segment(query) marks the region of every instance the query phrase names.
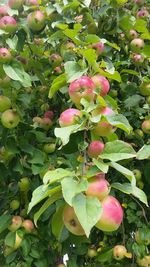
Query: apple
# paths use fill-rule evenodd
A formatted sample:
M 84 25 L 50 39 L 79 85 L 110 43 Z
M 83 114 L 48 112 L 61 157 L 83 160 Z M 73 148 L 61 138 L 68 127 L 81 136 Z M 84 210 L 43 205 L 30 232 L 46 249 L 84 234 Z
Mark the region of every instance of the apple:
M 70 108 L 61 113 L 59 120 L 59 123 L 61 127 L 65 127 L 73 125 L 77 123 L 78 122 L 78 118 L 81 118 L 82 114 L 80 110 L 74 108 Z
M 44 118 L 50 118 L 52 121 L 54 117 L 54 112 L 51 110 L 47 111 L 44 113 Z
M 91 258 L 95 258 L 93 257 L 97 256 L 97 251 L 93 248 L 89 248 L 87 254 L 88 257 Z
M 150 233 L 149 229 L 140 229 L 136 231 L 135 234 L 135 239 L 138 244 L 143 244 L 147 246 L 150 244 L 150 236 L 149 231 Z
M 50 63 L 55 63 L 55 65 L 60 65 L 60 64 L 63 60 L 61 56 L 59 54 L 55 53 L 51 54 L 49 59 Z
M 65 48 L 68 49 L 72 50 L 73 49 L 76 47 L 74 43 L 70 41 L 69 41 L 65 44 Z
M 150 96 L 150 82 L 142 82 L 139 88 L 140 90 L 141 95 L 146 96 Z
M 147 267 L 149 267 L 150 265 L 150 255 L 146 256 L 142 258 L 143 259 L 137 258 L 137 262 L 138 266 Z
M 137 186 L 141 189 L 145 188 L 144 187 L 144 185 L 143 181 L 139 180 L 141 181 L 137 181 Z
M 4 88 L 8 88 L 10 85 L 10 83 L 11 79 L 6 75 L 0 78 L 0 87 Z
M 94 196 L 98 198 L 101 202 L 105 197 L 107 197 L 110 191 L 110 185 L 109 183 L 105 178 L 98 174 L 98 175 L 95 176 L 89 179 L 89 183 L 87 191 L 86 190 L 86 195 L 90 196 Z
M 118 91 L 115 89 L 111 89 L 110 93 L 109 94 L 111 97 L 116 98 L 118 95 Z
M 72 207 L 68 205 L 66 205 L 63 212 L 63 221 L 65 226 L 72 234 L 80 236 L 85 235 L 84 229 L 82 227 L 74 211 L 73 207 Z
M 114 114 L 114 112 L 111 108 L 107 107 L 105 107 L 100 110 L 100 114 L 105 115 L 110 115 Z
M 104 145 L 103 142 L 99 141 L 92 141 L 88 147 L 88 148 L 87 152 L 89 157 L 92 158 L 97 158 L 104 149 Z
M 8 6 L 12 9 L 17 9 L 18 10 L 22 9 L 24 2 L 24 0 L 9 0 L 8 2 Z
M 133 172 L 137 181 L 141 180 L 142 176 L 141 171 L 137 169 L 134 169 Z
M 38 0 L 26 0 L 25 3 L 26 5 L 31 6 L 39 6 Z
M 45 130 L 49 130 L 51 127 L 53 123 L 51 119 L 49 118 L 41 118 L 40 123 L 39 121 L 39 126 Z
M 108 80 L 103 76 L 100 75 L 96 75 L 91 78 L 93 82 L 94 83 L 96 88 L 100 89 L 100 95 L 103 96 L 107 95 L 107 93 L 108 93 L 110 89 L 110 85 Z
M 34 229 L 34 225 L 32 221 L 28 219 L 27 219 L 23 221 L 22 226 L 25 230 L 27 234 L 28 233 L 32 233 Z
M 143 63 L 144 61 L 144 57 L 142 55 L 138 54 L 133 54 L 132 57 L 133 60 L 136 65 L 139 65 Z
M 119 227 L 123 219 L 123 210 L 118 200 L 114 197 L 109 195 L 101 202 L 103 211 L 102 214 L 101 218 L 99 220 L 96 225 L 97 228 L 103 231 L 110 232 L 116 231 Z
M 95 43 L 90 46 L 92 48 L 96 50 L 98 56 L 102 54 L 104 50 L 104 43 L 102 42 L 97 42 L 99 43 Z
M 29 13 L 29 15 L 27 17 L 27 24 L 30 30 L 32 30 L 34 32 L 38 32 L 44 29 L 45 27 L 45 16 L 40 10 L 36 10 L 36 11 Z
M 8 63 L 11 61 L 12 57 L 10 51 L 6 48 L 0 48 L 0 63 L 5 63 L 3 64 Z
M 107 136 L 112 133 L 113 133 L 114 130 L 112 125 L 106 121 L 101 121 L 98 123 L 97 124 L 92 131 L 93 133 L 94 134 L 98 136 L 103 136 L 103 137 Z
M 143 39 L 139 38 L 135 38 L 131 41 L 130 46 L 131 50 L 136 53 L 141 52 L 141 51 L 144 47 L 145 44 Z
M 145 137 L 144 136 L 144 134 L 142 130 L 140 129 L 136 129 L 134 132 L 136 136 L 136 137 L 141 138 Z
M 8 11 L 7 13 L 8 9 L 8 6 L 6 5 L 2 5 L 4 6 L 0 6 L 0 18 L 4 16 L 8 15 Z
M 72 82 L 69 87 L 69 95 L 73 103 L 77 104 L 78 105 L 80 104 L 81 98 L 85 98 L 86 100 L 90 102 L 90 101 L 94 100 L 95 94 L 94 92 L 95 86 L 92 80 L 87 76 L 83 76 L 78 79 Z
M 2 125 L 7 128 L 10 129 L 14 128 L 19 124 L 20 118 L 17 112 L 11 109 L 9 109 L 7 110 L 2 113 L 1 120 Z
M 127 253 L 127 251 L 125 247 L 126 246 L 120 245 L 116 245 L 113 249 L 113 255 L 114 259 L 118 260 L 118 261 L 123 259 L 124 258 L 126 253 Z
M 137 12 L 137 18 L 145 18 L 149 16 L 149 13 L 147 9 L 145 8 L 143 8 Z
M 30 179 L 28 177 L 25 177 L 21 178 L 21 179 L 18 183 L 19 188 L 21 192 L 28 192 L 30 188 L 30 183 L 31 185 Z
M 0 29 L 6 32 L 11 34 L 15 32 L 17 29 L 17 22 L 13 17 L 9 16 L 5 16 L 1 18 L 0 21 Z
M 139 5 L 143 4 L 145 0 L 134 0 L 134 4 L 135 3 Z
M 48 143 L 50 144 L 45 144 L 43 148 L 44 152 L 48 154 L 50 154 L 54 152 L 56 148 L 56 144 L 54 143 Z
M 11 225 L 8 226 L 8 229 L 13 232 L 20 228 L 22 225 L 23 220 L 22 219 L 20 216 L 13 216 L 12 220 Z
M 136 31 L 132 29 L 129 31 L 129 37 L 130 39 L 134 39 L 138 37 L 138 35 L 137 31 Z
M 148 119 L 144 121 L 143 122 L 141 127 L 144 133 L 149 134 L 150 134 L 150 119 Z
M 20 201 L 15 199 L 11 201 L 10 204 L 10 208 L 13 210 L 17 210 L 20 206 Z
M 6 96 L 0 95 L 0 112 L 4 112 L 5 111 L 11 107 L 11 100 Z

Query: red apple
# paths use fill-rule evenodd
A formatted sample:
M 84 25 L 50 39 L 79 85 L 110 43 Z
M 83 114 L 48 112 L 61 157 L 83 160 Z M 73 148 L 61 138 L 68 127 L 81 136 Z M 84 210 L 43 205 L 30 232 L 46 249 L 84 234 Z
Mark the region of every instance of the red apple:
M 110 232 L 116 231 L 119 227 L 123 219 L 123 211 L 121 206 L 118 200 L 112 196 L 111 197 L 110 195 L 105 198 L 104 199 L 101 203 L 102 203 L 102 208 L 103 210 L 102 215 L 100 219 L 96 225 L 97 228 L 103 231 Z
M 81 118 L 82 114 L 80 110 L 72 108 L 70 108 L 61 113 L 59 120 L 59 123 L 61 127 L 65 127 L 70 126 L 76 124 L 78 119 Z
M 138 35 L 137 31 L 136 31 L 132 29 L 129 31 L 129 37 L 132 39 L 134 39 L 138 37 Z
M 23 221 L 22 226 L 25 230 L 27 234 L 28 233 L 32 233 L 34 229 L 34 225 L 32 221 L 28 219 L 27 219 Z
M 6 31 L 4 32 L 10 33 L 10 34 L 15 32 L 17 28 L 17 23 L 15 19 L 13 17 L 9 16 L 5 16 L 1 18 L 0 21 L 0 29 Z
M 10 51 L 6 48 L 0 48 L 0 63 L 5 63 L 3 64 L 8 63 L 11 61 L 12 57 Z
M 47 110 L 44 114 L 44 118 L 50 118 L 52 121 L 54 117 L 54 112 L 50 110 L 48 112 Z
M 104 145 L 103 142 L 99 141 L 92 141 L 88 147 L 88 148 L 87 152 L 89 157 L 92 158 L 97 158 L 104 149 Z
M 145 18 L 149 16 L 149 13 L 147 9 L 145 8 L 143 8 L 137 12 L 137 18 Z
M 52 120 L 50 118 L 44 117 L 43 119 L 42 117 L 39 123 L 39 127 L 40 127 L 46 130 L 49 130 L 53 124 Z
M 150 119 L 146 119 L 148 120 L 143 121 L 142 126 L 141 126 L 144 133 L 149 134 L 150 134 Z
M 139 88 L 140 90 L 141 95 L 146 96 L 150 96 L 150 82 L 142 82 Z
M 143 63 L 144 61 L 144 57 L 140 54 L 133 54 L 132 57 L 133 60 L 136 65 L 139 65 Z
M 143 39 L 139 38 L 136 38 L 132 40 L 130 44 L 131 50 L 136 53 L 141 52 L 141 51 L 144 47 L 145 44 Z
M 13 232 L 20 228 L 22 225 L 23 220 L 22 219 L 20 216 L 13 216 L 12 220 L 11 225 L 10 224 L 8 228 L 10 231 L 14 231 Z
M 11 107 L 11 100 L 6 96 L 0 95 L 0 112 L 3 112 L 7 110 Z
M 59 64 L 63 61 L 62 57 L 58 54 L 56 53 L 52 53 L 54 54 L 51 54 L 49 59 L 50 61 L 50 63 L 55 63 L 57 65 L 61 65 Z
M 26 0 L 25 3 L 26 5 L 31 6 L 39 6 L 38 0 Z
M 11 109 L 9 109 L 7 110 L 2 113 L 1 120 L 2 125 L 7 128 L 10 129 L 14 128 L 19 124 L 20 118 L 17 112 Z
M 8 1 L 8 5 L 11 9 L 15 9 L 19 10 L 23 7 L 24 1 L 25 0 L 10 0 Z
M 27 17 L 27 24 L 30 30 L 31 29 L 33 32 L 37 32 L 42 30 L 43 28 L 44 30 L 45 24 L 45 15 L 39 10 L 37 10 L 31 13 L 29 13 L 29 15 Z
M 72 207 L 68 205 L 66 205 L 63 212 L 63 218 L 64 224 L 66 227 L 72 234 L 80 236 L 85 235 L 84 229 L 82 227 L 74 211 L 73 207 Z
M 0 6 L 0 18 L 4 16 L 8 15 L 8 11 L 7 13 L 8 9 L 8 6 L 6 5 L 2 5 L 4 6 Z
M 121 245 L 116 245 L 113 249 L 113 255 L 114 259 L 118 260 L 122 260 L 125 256 L 126 252 L 127 254 L 127 248 L 126 250 L 125 246 Z
M 92 131 L 95 135 L 100 136 L 104 136 L 104 137 L 109 135 L 109 134 L 113 133 L 114 130 L 112 125 L 106 121 L 101 121 L 98 123 L 97 124 Z
M 91 178 L 90 180 L 89 178 L 89 183 L 88 188 L 86 192 L 86 195 L 90 196 L 94 196 L 98 198 L 101 202 L 105 197 L 107 197 L 110 191 L 110 185 L 107 180 L 103 177 L 101 176 L 103 175 L 100 174 L 96 175 L 97 176 Z
M 100 114 L 105 115 L 110 115 L 114 114 L 114 112 L 111 108 L 107 107 L 105 107 L 100 110 Z
M 96 49 L 97 55 L 101 55 L 103 53 L 104 49 L 104 43 L 100 42 L 96 43 L 95 43 L 90 46 L 91 48 Z
M 103 76 L 99 75 L 96 75 L 91 78 L 94 83 L 96 88 L 100 89 L 100 95 L 103 96 L 104 96 L 108 93 L 110 89 L 110 85 L 108 80 Z
M 69 95 L 71 99 L 74 103 L 79 105 L 81 100 L 81 98 L 85 98 L 87 101 L 91 101 L 94 100 L 95 95 L 94 90 L 95 87 L 93 82 L 90 78 L 86 76 L 83 76 L 78 79 L 72 82 L 69 87 Z

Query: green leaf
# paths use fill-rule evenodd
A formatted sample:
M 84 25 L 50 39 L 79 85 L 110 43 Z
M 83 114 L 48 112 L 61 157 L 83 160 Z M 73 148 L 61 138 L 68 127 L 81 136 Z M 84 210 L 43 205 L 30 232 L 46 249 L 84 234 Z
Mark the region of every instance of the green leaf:
M 100 38 L 96 35 L 92 34 L 88 34 L 85 38 L 85 42 L 89 44 L 92 43 L 90 44 L 96 43 L 100 41 Z
M 69 61 L 64 64 L 65 70 L 67 81 L 69 83 L 79 78 L 84 74 L 86 73 L 87 69 L 83 69 L 77 62 L 73 61 Z
M 137 159 L 139 160 L 143 160 L 146 159 L 150 157 L 150 145 L 145 145 L 138 151 L 137 155 Z
M 118 171 L 126 177 L 132 184 L 134 187 L 136 184 L 136 180 L 133 172 L 126 168 L 115 162 L 111 162 L 109 165 Z
M 107 159 L 114 162 L 117 161 L 124 160 L 122 159 L 127 159 L 131 158 L 136 157 L 136 153 L 132 147 L 132 146 L 127 143 L 124 142 L 120 140 L 116 140 L 112 142 L 107 142 L 103 151 L 100 156 L 103 159 Z
M 92 67 L 92 69 L 93 67 L 95 71 L 98 71 L 99 68 L 97 62 L 96 64 L 97 57 L 96 50 L 94 49 L 88 48 L 90 49 L 86 49 L 80 50 L 80 51 L 83 56 Z
M 56 168 L 58 169 L 48 171 L 44 176 L 43 179 L 43 183 L 46 184 L 51 184 L 56 182 L 68 176 L 74 175 L 74 173 L 65 169 L 60 168 Z
M 34 215 L 34 222 L 36 226 L 37 224 L 37 222 L 38 220 L 48 207 L 54 203 L 54 202 L 62 197 L 62 193 L 60 192 L 58 192 L 48 198 L 38 211 L 38 213 L 37 211 Z
M 72 201 L 75 196 L 80 193 L 86 191 L 88 187 L 88 183 L 86 179 L 82 179 L 78 181 L 76 180 L 72 177 L 68 177 L 66 178 L 65 178 L 61 181 L 62 189 L 63 196 L 66 202 L 71 206 L 72 206 Z
M 116 71 L 112 74 L 101 69 L 99 71 L 101 75 L 105 76 L 106 78 L 118 81 L 119 83 L 122 82 L 121 76 L 120 75 L 118 71 Z
M 141 19 L 137 19 L 135 25 L 134 24 L 134 29 L 138 31 L 138 32 L 147 33 L 148 31 L 147 27 L 147 23 L 146 20 Z
M 131 108 L 137 106 L 138 106 L 141 101 L 141 100 L 145 99 L 141 96 L 139 95 L 134 94 L 136 95 L 133 95 L 128 98 L 124 101 L 126 109 L 127 108 Z
M 119 24 L 119 25 L 121 28 L 122 29 L 125 31 L 128 31 L 133 28 L 133 26 L 135 21 L 135 17 L 131 16 L 132 15 L 129 15 L 121 17 Z
M 66 76 L 64 73 L 60 75 L 55 79 L 54 79 L 50 88 L 49 94 L 49 98 L 52 98 L 56 92 L 60 90 L 64 85 L 65 87 L 66 81 Z
M 56 211 L 53 216 L 52 219 L 51 223 L 52 225 L 52 232 L 57 239 L 58 240 L 60 241 L 62 232 L 64 228 L 63 217 L 63 206 L 60 206 Z
M 12 216 L 8 214 L 4 214 L 0 216 L 0 233 L 2 233 L 6 228 L 7 230 L 7 228 L 11 222 L 11 220 Z
M 114 115 L 107 115 L 106 117 L 108 122 L 112 125 L 123 130 L 129 134 L 132 128 L 125 116 L 124 116 L 121 114 L 116 114 Z
M 130 183 L 122 183 L 124 184 L 117 183 L 113 183 L 112 182 L 111 187 L 116 189 L 126 194 L 132 194 L 133 191 L 132 186 Z
M 137 71 L 129 69 L 124 69 L 119 73 L 123 74 L 121 73 L 126 73 L 131 74 L 136 76 L 140 75 L 139 74 Z
M 150 45 L 145 45 L 143 50 L 142 53 L 143 55 L 149 58 L 150 58 Z
M 98 254 L 97 258 L 98 262 L 110 262 L 112 260 L 113 256 L 113 247 L 112 249 L 106 250 L 106 251 L 99 254 Z
M 102 210 L 100 201 L 96 198 L 92 197 L 87 197 L 83 194 L 82 193 L 74 197 L 73 202 L 72 200 L 73 207 L 80 223 L 82 226 L 85 232 L 87 237 L 89 237 L 90 232 L 93 226 L 97 223 L 100 218 L 102 214 Z
M 94 159 L 93 158 L 93 162 L 98 168 L 98 169 L 105 173 L 107 173 L 109 168 L 109 165 L 100 160 Z
M 137 198 L 148 207 L 147 197 L 143 190 L 142 190 L 135 186 L 134 188 L 133 186 L 133 193 L 132 194 Z
M 16 232 L 10 232 L 6 235 L 5 240 L 5 245 L 10 247 L 14 247 L 16 236 Z

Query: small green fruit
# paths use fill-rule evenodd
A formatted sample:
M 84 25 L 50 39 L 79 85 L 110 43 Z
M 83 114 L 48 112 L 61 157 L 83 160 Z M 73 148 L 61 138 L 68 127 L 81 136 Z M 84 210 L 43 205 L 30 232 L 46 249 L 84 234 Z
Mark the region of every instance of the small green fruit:
M 53 153 L 54 152 L 56 148 L 56 144 L 52 143 L 48 144 L 45 144 L 43 148 L 44 152 L 48 154 Z
M 141 171 L 137 169 L 134 169 L 133 172 L 137 181 L 140 181 L 142 177 Z
M 20 203 L 19 200 L 12 200 L 10 203 L 10 207 L 12 210 L 16 210 L 20 207 Z
M 25 177 L 21 179 L 18 183 L 18 184 L 20 191 L 25 192 L 29 191 L 30 187 L 30 181 L 28 177 Z

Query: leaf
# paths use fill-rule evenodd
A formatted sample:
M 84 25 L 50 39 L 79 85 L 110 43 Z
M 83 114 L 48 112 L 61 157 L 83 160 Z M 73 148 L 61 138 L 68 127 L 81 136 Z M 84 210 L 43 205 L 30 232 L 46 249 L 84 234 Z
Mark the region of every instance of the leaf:
M 85 6 L 89 7 L 91 3 L 91 0 L 84 0 L 83 2 Z
M 107 159 L 114 162 L 117 161 L 124 160 L 122 159 L 127 159 L 131 158 L 136 157 L 136 153 L 132 147 L 132 146 L 127 143 L 124 142 L 120 140 L 114 140 L 116 141 L 108 142 L 106 143 L 103 152 L 101 154 L 101 158 L 103 159 Z
M 144 99 L 142 96 L 138 95 L 133 95 L 131 96 L 124 101 L 126 109 L 127 108 L 131 108 L 139 105 L 140 101 Z
M 97 223 L 101 216 L 102 212 L 101 204 L 99 200 L 97 198 L 91 197 L 87 197 L 83 194 L 78 194 L 80 195 L 75 196 L 72 202 L 73 206 L 74 209 L 79 221 L 83 228 L 85 232 L 87 237 L 89 237 L 90 232 L 93 226 Z
M 118 71 L 116 71 L 112 74 L 101 69 L 100 68 L 99 73 L 109 79 L 115 80 L 119 82 L 123 82 L 122 81 L 121 77 Z
M 129 134 L 132 128 L 125 116 L 124 116 L 121 114 L 116 114 L 114 115 L 107 115 L 106 117 L 108 122 L 112 125 L 123 130 Z
M 64 65 L 67 81 L 69 83 L 79 78 L 84 74 L 86 73 L 87 69 L 83 69 L 77 62 L 73 61 L 69 61 L 65 63 Z
M 82 179 L 79 181 L 76 180 L 72 177 L 68 177 L 66 178 L 65 178 L 61 181 L 62 189 L 63 196 L 66 202 L 71 206 L 72 206 L 72 201 L 75 196 L 80 193 L 86 191 L 88 187 L 88 183 L 86 179 Z
M 146 159 L 150 157 L 150 145 L 145 145 L 138 151 L 137 155 L 137 159 L 139 160 L 143 160 Z
M 143 50 L 142 53 L 143 55 L 149 58 L 150 58 L 150 45 L 145 45 Z
M 129 69 L 123 69 L 123 71 L 122 69 L 120 73 L 126 73 L 131 74 L 136 76 L 140 75 L 139 74 L 137 71 Z
M 134 187 L 136 184 L 136 180 L 133 172 L 126 168 L 115 162 L 111 162 L 109 165 L 118 171 L 126 177 L 132 184 Z
M 135 186 L 134 188 L 133 186 L 133 193 L 132 194 L 137 198 L 148 207 L 147 197 L 143 190 L 142 190 Z
M 113 183 L 112 182 L 111 187 L 121 191 L 122 192 L 126 194 L 132 194 L 133 191 L 132 186 L 130 183 L 122 183 L 124 184 L 117 183 Z
M 113 249 L 113 248 L 106 251 L 99 254 L 98 254 L 97 258 L 98 262 L 110 262 L 112 260 L 113 256 Z
M 61 168 L 58 168 L 54 170 L 51 170 L 47 172 L 46 173 L 43 178 L 43 183 L 46 184 L 51 184 L 56 182 L 68 176 L 74 175 L 74 173 L 65 169 Z
M 83 56 L 87 61 L 89 65 L 91 65 L 94 69 L 96 72 L 98 69 L 98 64 L 96 63 L 97 57 L 96 50 L 94 49 L 88 48 L 90 49 L 86 49 L 80 50 L 80 51 Z
M 37 222 L 40 217 L 50 205 L 52 205 L 54 202 L 62 197 L 62 193 L 60 192 L 58 192 L 48 198 L 38 211 L 38 213 L 37 211 L 34 215 L 34 222 L 37 227 Z
M 7 228 L 11 222 L 11 220 L 12 216 L 8 214 L 4 214 L 0 216 L 0 233 L 2 233 L 6 228 L 7 230 Z
M 99 169 L 100 170 L 105 173 L 107 173 L 109 168 L 109 165 L 105 163 L 102 161 L 95 159 L 93 159 L 93 162 Z
M 62 232 L 64 227 L 63 218 L 63 206 L 60 206 L 56 211 L 53 216 L 52 219 L 51 223 L 52 225 L 52 232 L 57 239 L 58 240 L 60 241 Z
M 55 79 L 54 79 L 52 84 L 50 88 L 49 94 L 49 98 L 52 98 L 56 92 L 60 90 L 64 85 L 65 87 L 66 81 L 66 76 L 64 73 L 60 75 Z
M 10 232 L 6 235 L 5 240 L 5 245 L 10 247 L 14 247 L 16 236 L 16 232 Z

